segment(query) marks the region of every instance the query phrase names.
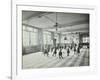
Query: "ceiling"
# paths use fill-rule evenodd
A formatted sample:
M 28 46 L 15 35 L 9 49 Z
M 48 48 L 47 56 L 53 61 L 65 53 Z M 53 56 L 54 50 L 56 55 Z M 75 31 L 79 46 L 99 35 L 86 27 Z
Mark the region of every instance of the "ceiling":
M 58 23 L 57 27 L 57 31 L 60 32 L 64 33 L 69 32 L 88 32 L 89 30 L 89 15 L 87 14 L 71 13 L 62 13 L 58 12 L 60 13 L 50 12 L 46 12 L 30 11 L 23 11 L 22 14 L 22 21 L 24 25 L 27 25 L 32 27 L 41 28 L 41 29 L 50 31 L 55 32 L 56 30 L 56 26 L 55 28 L 56 22 Z M 57 21 L 56 19 L 57 17 Z

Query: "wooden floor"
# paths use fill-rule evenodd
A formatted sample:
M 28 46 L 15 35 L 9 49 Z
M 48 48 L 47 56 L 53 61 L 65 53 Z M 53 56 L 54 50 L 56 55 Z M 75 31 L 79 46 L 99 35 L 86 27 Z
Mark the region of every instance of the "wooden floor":
M 63 59 L 59 59 L 58 55 L 58 53 L 56 57 L 55 55 L 55 57 L 51 55 L 53 54 L 49 52 L 49 57 L 45 55 L 45 57 L 43 53 L 44 52 L 39 52 L 30 54 L 28 55 L 24 55 L 22 59 L 22 67 L 23 69 L 27 69 L 42 68 L 48 68 L 63 67 L 67 67 L 82 66 L 89 66 L 89 50 L 87 49 L 81 49 L 81 51 L 79 55 L 77 53 L 75 54 L 74 55 L 73 51 L 71 51 L 69 56 L 67 56 L 67 53 L 63 53 Z

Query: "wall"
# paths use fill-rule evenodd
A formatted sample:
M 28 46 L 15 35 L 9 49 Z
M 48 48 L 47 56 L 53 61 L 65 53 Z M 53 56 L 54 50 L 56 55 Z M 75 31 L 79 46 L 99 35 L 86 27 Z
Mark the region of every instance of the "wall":
M 1 35 L 0 42 L 0 55 L 1 53 L 0 58 L 0 80 L 11 80 L 9 79 L 10 73 L 10 69 L 11 65 L 10 67 L 11 62 L 10 64 L 11 54 L 10 56 L 11 52 L 11 10 L 10 12 L 11 8 L 11 1 L 9 0 L 1 0 L 0 3 L 0 23 L 1 21 L 0 26 L 0 37 Z M 68 4 L 72 4 L 87 5 L 96 5 L 98 10 L 97 13 L 97 26 L 93 26 L 97 28 L 97 32 L 96 30 L 98 37 L 98 41 L 97 39 L 98 45 L 97 43 L 98 50 L 97 48 L 97 53 L 100 53 L 100 51 L 98 49 L 100 48 L 99 44 L 100 46 L 100 36 L 99 38 L 100 32 L 100 21 L 99 23 L 100 19 L 100 0 L 20 0 L 21 1 L 27 1 L 42 2 L 53 3 L 58 4 L 56 3 Z M 98 66 L 98 73 L 96 74 L 89 75 L 83 76 L 85 75 L 77 76 L 69 76 L 56 78 L 42 79 L 37 79 L 40 80 L 100 80 L 99 75 L 100 77 L 100 54 L 98 54 L 98 62 L 97 60 Z M 18 1 L 20 1 L 18 0 L 16 0 Z

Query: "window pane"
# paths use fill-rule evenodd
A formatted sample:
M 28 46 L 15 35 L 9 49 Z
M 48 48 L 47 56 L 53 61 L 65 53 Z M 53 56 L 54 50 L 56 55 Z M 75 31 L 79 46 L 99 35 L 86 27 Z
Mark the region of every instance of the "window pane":
M 44 44 L 52 44 L 51 41 L 51 33 L 46 31 L 44 31 L 43 34 L 43 38 Z
M 65 36 L 63 34 L 61 37 L 61 43 L 64 43 L 65 42 L 64 39 Z
M 59 43 L 59 36 L 60 35 L 56 34 L 55 33 L 56 43 Z
M 23 46 L 29 46 L 29 32 L 23 31 Z
M 31 45 L 31 46 L 38 45 L 38 33 L 34 32 L 30 32 Z
M 29 34 L 31 35 L 31 45 L 34 45 L 34 33 Z
M 38 33 L 38 30 L 34 28 L 34 32 Z
M 26 26 L 23 25 L 22 29 L 23 27 L 23 30 L 26 30 Z
M 35 30 L 31 27 L 27 27 L 27 31 L 33 31 Z
M 23 46 L 31 46 L 38 45 L 38 30 L 31 27 L 28 27 L 27 25 L 27 27 L 23 25 Z
M 89 37 L 83 37 L 83 43 L 89 43 Z

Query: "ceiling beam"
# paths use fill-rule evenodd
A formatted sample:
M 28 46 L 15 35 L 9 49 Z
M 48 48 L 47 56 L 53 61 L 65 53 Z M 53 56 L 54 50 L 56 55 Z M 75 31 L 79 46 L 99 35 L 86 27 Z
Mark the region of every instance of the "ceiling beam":
M 82 21 L 77 21 L 66 24 L 62 24 L 59 26 L 57 27 L 62 28 L 70 26 L 74 26 L 73 27 L 76 25 L 79 25 L 89 23 L 89 20 L 80 20 Z
M 73 27 L 77 25 L 85 24 L 89 24 L 89 20 L 80 20 L 82 21 L 77 21 L 65 24 L 58 24 L 57 28 L 58 27 L 59 28 L 69 27 Z M 54 29 L 56 27 L 52 26 L 54 27 L 47 27 L 43 29 Z
M 39 16 L 40 15 L 45 13 L 41 12 L 43 13 L 39 12 L 36 12 L 34 15 L 34 13 L 28 17 L 24 19 L 23 19 L 25 15 L 24 14 L 23 12 L 22 18 L 23 22 L 25 20 L 28 20 L 32 18 L 33 17 Z
M 59 33 L 60 32 L 70 32 L 83 31 L 89 31 L 89 30 L 88 26 L 87 28 L 81 28 L 71 29 L 67 29 L 59 30 L 59 28 L 57 32 Z M 56 32 L 55 28 L 54 30 L 47 30 L 50 31 Z
M 35 27 L 35 26 L 24 23 L 21 24 L 27 26 L 25 27 L 30 27 L 38 29 L 42 29 L 41 28 Z
M 33 19 L 32 18 L 36 17 L 41 18 L 41 17 L 51 13 L 53 12 L 36 12 L 36 13 L 31 15 L 25 19 L 23 20 L 22 18 L 23 22 L 25 20 Z M 24 18 L 24 13 L 23 16 Z
M 69 31 L 69 32 L 73 31 L 77 31 L 81 30 L 79 31 L 85 30 L 89 30 L 89 28 L 79 28 L 75 29 L 65 29 L 60 31 L 63 32 Z

